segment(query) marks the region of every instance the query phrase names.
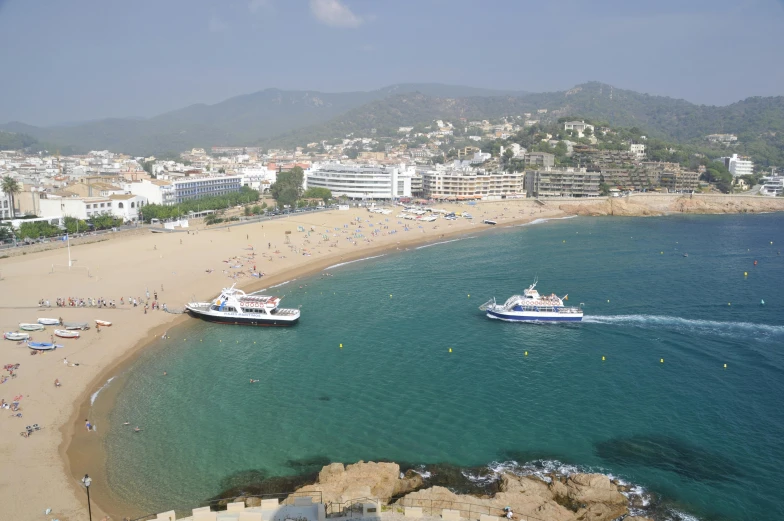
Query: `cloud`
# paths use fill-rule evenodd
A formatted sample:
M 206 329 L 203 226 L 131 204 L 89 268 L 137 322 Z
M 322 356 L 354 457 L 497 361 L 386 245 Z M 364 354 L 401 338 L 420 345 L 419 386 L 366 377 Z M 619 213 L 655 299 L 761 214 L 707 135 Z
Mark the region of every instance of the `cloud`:
M 355 28 L 359 26 L 363 23 L 363 19 L 354 13 L 344 4 L 339 0 L 310 0 L 310 8 L 312 13 L 320 22 L 333 27 L 348 28 Z
M 228 24 L 217 17 L 214 16 L 209 19 L 208 28 L 209 32 L 214 33 L 225 32 L 228 28 Z

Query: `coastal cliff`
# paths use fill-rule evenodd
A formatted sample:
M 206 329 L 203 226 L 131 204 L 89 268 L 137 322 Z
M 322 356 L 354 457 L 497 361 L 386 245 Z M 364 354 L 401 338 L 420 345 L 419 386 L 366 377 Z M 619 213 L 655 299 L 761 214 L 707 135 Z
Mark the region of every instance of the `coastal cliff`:
M 559 199 L 558 209 L 569 215 L 594 216 L 655 216 L 679 213 L 702 214 L 766 213 L 784 211 L 784 198 L 738 195 L 698 194 L 638 194 L 627 197 L 615 197 L 591 199 L 580 199 L 565 202 Z M 548 206 L 556 202 L 544 200 Z
M 327 465 L 320 471 L 317 483 L 299 488 L 296 493 L 318 492 L 325 504 L 347 504 L 360 498 L 376 498 L 391 508 L 420 507 L 430 515 L 440 515 L 442 509 L 460 510 L 462 517 L 478 519 L 480 513 L 501 516 L 505 507 L 510 507 L 519 519 L 546 521 L 610 521 L 625 516 L 627 520 L 651 521 L 647 518 L 630 516 L 645 501 L 637 495 L 629 494 L 631 488 L 602 474 L 575 473 L 568 475 L 551 474 L 545 477 L 523 476 L 506 473 L 500 474 L 496 493 L 479 495 L 459 494 L 443 486 L 427 486 L 427 479 L 412 471 L 401 474 L 399 465 L 394 463 L 359 462 L 348 466 L 338 463 Z

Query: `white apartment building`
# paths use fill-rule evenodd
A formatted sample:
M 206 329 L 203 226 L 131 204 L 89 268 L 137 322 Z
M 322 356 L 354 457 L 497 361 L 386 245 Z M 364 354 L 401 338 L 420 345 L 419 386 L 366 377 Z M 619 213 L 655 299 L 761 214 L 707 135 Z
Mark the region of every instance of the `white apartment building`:
M 111 215 L 118 218 L 122 218 L 124 222 L 139 220 L 139 209 L 146 204 L 146 199 L 142 196 L 127 194 L 112 195 L 107 197 L 65 197 L 53 194 L 42 194 L 39 203 L 40 216 L 48 218 L 56 218 L 73 217 L 78 219 L 85 220 L 101 215 Z
M 312 167 L 305 171 L 304 182 L 304 188 L 320 187 L 329 189 L 334 197 L 346 196 L 352 199 L 392 199 L 411 196 L 411 183 L 414 173 L 413 169 L 402 164 L 395 166 L 361 165 L 350 165 L 338 163 L 329 163 L 321 164 L 315 163 Z
M 646 146 L 643 144 L 630 144 L 630 152 L 635 155 L 638 160 L 644 160 L 646 156 Z
M 564 130 L 571 130 L 577 133 L 580 138 L 584 137 L 584 133 L 586 129 L 590 129 L 592 133 L 594 130 L 594 126 L 583 121 L 571 121 L 564 123 Z
M 14 217 L 14 212 L 11 206 L 11 199 L 9 195 L 4 192 L 0 191 L 0 218 L 6 219 Z
M 753 175 L 754 169 L 754 165 L 749 157 L 738 156 L 738 154 L 734 154 L 730 157 L 720 157 L 717 161 L 722 162 L 734 177 L 737 177 L 745 175 Z
M 218 196 L 240 191 L 242 184 L 242 176 L 238 175 L 231 176 L 207 176 L 189 177 L 177 180 L 165 181 L 155 179 L 125 184 L 124 188 L 131 193 L 145 197 L 149 204 L 170 205 L 178 204 L 189 199 L 195 199 L 212 196 Z
M 497 199 L 516 196 L 525 196 L 524 183 L 525 174 L 521 172 L 506 172 L 502 171 L 494 172 L 477 171 L 468 168 L 460 169 L 439 169 L 428 171 L 422 173 L 423 193 L 426 198 L 463 200 L 470 199 Z
M 585 168 L 573 169 L 575 168 L 555 169 L 548 168 L 540 170 L 530 170 L 526 172 L 526 179 L 525 183 L 528 196 L 533 197 L 596 197 L 600 195 L 599 187 L 601 174 L 597 172 L 587 172 Z

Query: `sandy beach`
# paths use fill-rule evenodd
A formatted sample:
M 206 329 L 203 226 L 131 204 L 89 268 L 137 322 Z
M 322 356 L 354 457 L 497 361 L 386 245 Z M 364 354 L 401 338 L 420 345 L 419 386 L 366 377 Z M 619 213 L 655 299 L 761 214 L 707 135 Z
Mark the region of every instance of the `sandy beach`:
M 469 211 L 475 219 L 421 223 L 396 218 L 399 207 L 390 215 L 372 214 L 361 208 L 295 215 L 276 221 L 168 234 L 147 234 L 73 247 L 71 253 L 75 268 L 68 270 L 65 248 L 0 259 L 0 282 L 4 298 L 0 308 L 0 327 L 5 331 L 17 331 L 19 322 L 35 322 L 39 317 L 60 318 L 64 321 L 89 322 L 92 327 L 77 339 L 57 339 L 65 348 L 32 356 L 29 347 L 4 339 L 2 363 L 21 365 L 0 387 L 0 398 L 9 402 L 18 397 L 22 418 L 16 417 L 7 409 L 0 424 L 3 471 L 0 478 L 0 495 L 10 520 L 57 519 L 64 521 L 87 518 L 86 494 L 78 478 L 88 472 L 98 478 L 102 470 L 92 468 L 100 451 L 100 435 L 85 428 L 91 395 L 151 341 L 190 317 L 129 305 L 128 299 L 155 300 L 171 309 L 181 309 L 186 301 L 211 299 L 223 288 L 235 282 L 244 290 L 256 290 L 314 273 L 336 264 L 465 234 L 471 234 L 535 220 L 575 214 L 592 215 L 659 215 L 672 212 L 723 213 L 784 210 L 784 200 L 768 198 L 719 199 L 706 203 L 677 196 L 657 197 L 626 202 L 605 200 L 538 203 L 533 200 L 484 202 L 473 206 L 444 204 L 437 207 L 458 212 Z M 118 514 L 100 478 L 91 487 L 93 519 Z M 115 300 L 117 308 L 55 307 L 57 297 Z M 30 333 L 33 340 L 48 342 L 55 327 L 48 326 L 46 331 Z M 43 427 L 27 438 L 20 435 L 29 424 Z M 96 330 L 94 319 L 111 321 L 114 325 Z M 41 299 L 49 300 L 52 307 L 41 309 L 37 304 Z M 482 224 L 483 217 L 499 222 L 495 227 Z M 264 274 L 260 279 L 250 275 L 255 270 Z
M 481 223 L 482 218 L 495 218 L 500 226 L 542 218 L 563 216 L 562 210 L 539 207 L 534 201 L 500 201 L 473 206 L 443 205 L 439 208 L 471 212 L 475 219 L 418 223 L 397 219 L 398 208 L 390 215 L 372 214 L 362 209 L 301 214 L 274 221 L 214 229 L 192 229 L 189 233 L 151 234 L 74 247 L 71 252 L 75 268 L 67 271 L 67 251 L 60 249 L 0 260 L 4 300 L 0 325 L 4 331 L 16 331 L 20 322 L 35 322 L 39 317 L 60 318 L 64 321 L 88 322 L 93 326 L 78 339 L 57 339 L 65 348 L 32 356 L 28 347 L 5 340 L 2 364 L 20 364 L 15 376 L 0 386 L 0 398 L 10 401 L 19 396 L 21 418 L 11 416 L 9 409 L 0 425 L 4 472 L 0 478 L 0 495 L 11 519 L 40 519 L 48 508 L 53 509 L 49 518 L 65 521 L 86 518 L 86 493 L 76 477 L 94 470 L 84 468 L 93 438 L 98 444 L 99 436 L 86 430 L 84 414 L 88 409 L 90 396 L 103 385 L 112 372 L 155 338 L 187 316 L 130 306 L 128 299 L 153 300 L 156 292 L 160 305 L 180 309 L 187 300 L 212 298 L 220 289 L 235 282 L 245 290 L 256 290 L 316 272 L 335 264 L 453 236 L 493 228 Z M 115 300 L 117 308 L 55 307 L 57 297 Z M 91 489 L 94 519 L 104 517 L 101 482 L 97 478 Z M 55 326 L 31 334 L 32 340 L 49 342 Z M 19 434 L 33 423 L 43 427 L 26 439 Z M 94 319 L 111 321 L 114 325 L 95 330 Z M 40 299 L 49 300 L 52 308 L 38 308 Z M 255 266 L 262 278 L 249 275 Z M 286 245 L 286 231 L 292 232 Z M 105 509 L 113 513 L 110 503 Z

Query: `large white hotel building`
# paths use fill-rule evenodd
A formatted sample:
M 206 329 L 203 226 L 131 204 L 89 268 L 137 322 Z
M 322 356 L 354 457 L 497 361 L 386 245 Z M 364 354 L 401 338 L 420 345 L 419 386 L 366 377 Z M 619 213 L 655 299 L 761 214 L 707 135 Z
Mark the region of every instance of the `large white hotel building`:
M 305 189 L 317 187 L 329 189 L 334 197 L 346 196 L 351 199 L 387 200 L 403 197 L 411 197 L 411 181 L 414 174 L 413 168 L 405 165 L 388 166 L 368 165 L 353 165 L 336 163 L 314 163 L 312 167 L 305 172 Z

